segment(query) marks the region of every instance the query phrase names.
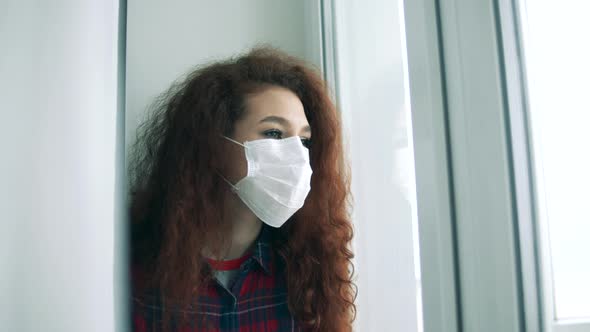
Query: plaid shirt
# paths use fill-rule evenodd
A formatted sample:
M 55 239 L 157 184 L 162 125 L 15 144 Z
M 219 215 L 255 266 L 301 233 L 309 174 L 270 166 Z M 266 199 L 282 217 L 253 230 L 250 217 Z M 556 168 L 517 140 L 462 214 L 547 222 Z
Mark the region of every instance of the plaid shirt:
M 289 311 L 287 303 L 287 293 L 285 277 L 275 254 L 272 249 L 269 241 L 270 231 L 264 224 L 257 239 L 251 256 L 241 264 L 240 271 L 230 290 L 224 287 L 214 279 L 202 286 L 193 310 L 189 312 L 189 326 L 178 327 L 173 321 L 174 330 L 186 332 L 208 331 L 241 332 L 284 331 L 303 331 Z M 178 309 L 162 306 L 155 292 L 149 293 L 133 294 L 131 307 L 133 331 L 140 332 L 160 331 L 163 310 L 169 310 L 173 315 L 179 313 Z

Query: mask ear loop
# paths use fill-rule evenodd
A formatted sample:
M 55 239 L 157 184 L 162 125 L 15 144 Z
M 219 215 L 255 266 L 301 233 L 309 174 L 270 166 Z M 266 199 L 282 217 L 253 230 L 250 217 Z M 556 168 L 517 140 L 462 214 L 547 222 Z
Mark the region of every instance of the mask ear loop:
M 227 179 L 217 170 L 214 171 L 226 182 L 230 185 L 232 192 L 237 193 L 238 189 L 238 188 Z M 236 141 L 224 135 L 219 135 L 222 137 L 228 140 L 244 147 L 245 147 L 243 144 Z
M 224 181 L 230 185 L 232 192 L 236 193 L 238 191 L 237 187 L 236 187 L 217 170 L 214 171 L 224 180 Z
M 219 135 L 222 137 L 230 141 L 242 146 L 243 147 L 245 147 L 245 145 L 230 138 L 226 136 L 222 135 Z

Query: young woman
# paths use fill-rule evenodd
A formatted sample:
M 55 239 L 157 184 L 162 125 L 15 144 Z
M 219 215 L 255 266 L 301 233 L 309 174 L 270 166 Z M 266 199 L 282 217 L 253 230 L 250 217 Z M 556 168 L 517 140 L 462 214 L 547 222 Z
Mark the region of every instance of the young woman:
M 193 72 L 162 95 L 148 120 L 140 128 L 131 159 L 131 204 L 132 322 L 134 331 L 351 331 L 355 313 L 352 256 L 350 245 L 353 233 L 349 214 L 349 182 L 343 158 L 341 128 L 338 114 L 320 75 L 300 60 L 272 48 L 259 47 L 240 57 L 207 65 Z

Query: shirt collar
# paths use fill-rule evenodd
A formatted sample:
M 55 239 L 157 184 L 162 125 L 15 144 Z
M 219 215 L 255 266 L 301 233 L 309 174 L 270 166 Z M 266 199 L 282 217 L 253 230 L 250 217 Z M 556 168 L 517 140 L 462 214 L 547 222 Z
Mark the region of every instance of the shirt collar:
M 255 242 L 254 247 L 252 253 L 252 259 L 257 262 L 264 272 L 270 275 L 273 275 L 275 267 L 274 253 L 272 249 L 271 239 L 272 237 L 271 229 L 267 225 L 263 224 L 260 232 Z

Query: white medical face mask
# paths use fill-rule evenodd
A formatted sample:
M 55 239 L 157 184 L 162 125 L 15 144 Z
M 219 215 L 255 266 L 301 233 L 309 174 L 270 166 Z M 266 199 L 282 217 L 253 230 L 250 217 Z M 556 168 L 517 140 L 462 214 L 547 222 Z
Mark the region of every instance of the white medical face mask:
M 300 137 L 294 136 L 284 139 L 262 139 L 246 142 L 242 144 L 228 137 L 223 137 L 244 147 L 248 168 L 247 175 L 234 185 L 224 178 L 227 183 L 231 185 L 232 189 L 257 217 L 267 224 L 277 228 L 281 226 L 298 210 L 303 206 L 306 197 L 310 190 L 310 183 L 312 171 L 309 161 L 309 150 L 303 146 Z

